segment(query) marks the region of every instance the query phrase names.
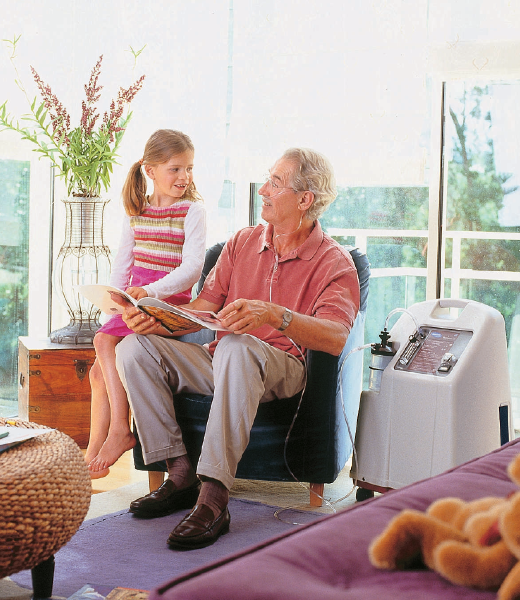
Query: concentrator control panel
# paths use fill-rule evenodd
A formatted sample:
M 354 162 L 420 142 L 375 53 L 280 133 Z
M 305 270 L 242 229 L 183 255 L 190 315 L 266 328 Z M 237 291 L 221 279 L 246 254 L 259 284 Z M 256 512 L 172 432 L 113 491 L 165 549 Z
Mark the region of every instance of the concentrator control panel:
M 410 338 L 396 362 L 393 369 L 409 372 L 431 374 L 438 376 L 447 376 L 451 373 L 470 341 L 473 335 L 472 331 L 424 326 L 419 328 L 419 332 Z

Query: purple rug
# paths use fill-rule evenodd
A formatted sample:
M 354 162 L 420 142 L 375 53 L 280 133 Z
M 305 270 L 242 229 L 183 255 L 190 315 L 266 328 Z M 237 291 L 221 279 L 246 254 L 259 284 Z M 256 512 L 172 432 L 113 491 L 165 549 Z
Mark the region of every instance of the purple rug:
M 293 523 L 304 524 L 324 516 L 318 513 L 288 509 L 284 511 L 276 518 L 274 513 L 279 508 L 246 500 L 231 499 L 229 506 L 231 517 L 230 531 L 210 547 L 188 551 L 176 551 L 168 548 L 166 541 L 170 532 L 188 511 L 183 510 L 162 518 L 148 520 L 138 519 L 126 511 L 118 512 L 84 522 L 71 541 L 56 553 L 56 560 L 53 595 L 67 598 L 85 584 L 107 585 L 149 590 L 174 577 L 190 571 L 295 528 Z M 32 588 L 30 570 L 11 575 L 12 580 L 22 587 Z

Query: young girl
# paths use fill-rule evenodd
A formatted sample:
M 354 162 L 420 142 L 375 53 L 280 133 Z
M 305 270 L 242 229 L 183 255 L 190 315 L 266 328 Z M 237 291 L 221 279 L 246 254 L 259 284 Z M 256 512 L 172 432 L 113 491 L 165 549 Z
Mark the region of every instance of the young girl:
M 185 304 L 191 300 L 191 289 L 200 277 L 204 261 L 206 238 L 206 219 L 204 206 L 193 181 L 194 147 L 189 137 L 181 132 L 170 130 L 159 130 L 152 135 L 146 144 L 143 157 L 131 167 L 122 191 L 123 202 L 126 213 L 119 249 L 114 262 L 110 284 L 124 290 L 136 299 L 148 296 L 162 299 L 173 304 Z M 121 315 L 114 315 L 94 336 L 96 359 L 90 371 L 91 393 L 91 426 L 89 443 L 85 456 L 92 478 L 105 477 L 109 472 L 109 468 L 125 452 L 136 444 L 129 425 L 129 408 L 126 393 L 117 373 L 115 362 L 115 347 L 123 337 L 132 333 L 122 320 Z M 147 184 L 143 171 L 152 180 L 153 190 L 151 196 L 146 196 Z

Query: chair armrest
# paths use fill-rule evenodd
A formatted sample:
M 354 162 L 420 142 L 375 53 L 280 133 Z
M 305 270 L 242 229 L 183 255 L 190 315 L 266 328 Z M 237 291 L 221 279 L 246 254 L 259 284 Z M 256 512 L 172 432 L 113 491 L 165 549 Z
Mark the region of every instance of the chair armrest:
M 357 417 L 362 387 L 363 351 L 348 354 L 352 349 L 363 345 L 364 333 L 365 312 L 359 312 L 344 349 L 339 357 L 319 351 L 307 351 L 307 383 L 298 418 L 304 420 L 305 441 L 304 448 L 312 448 L 313 455 L 304 456 L 305 473 L 301 480 L 317 481 L 315 474 L 318 468 L 314 465 L 321 465 L 320 469 L 321 473 L 319 482 L 332 483 L 352 453 L 357 423 Z M 335 464 L 329 463 L 327 474 L 323 475 L 323 464 L 327 463 L 323 456 L 335 456 Z

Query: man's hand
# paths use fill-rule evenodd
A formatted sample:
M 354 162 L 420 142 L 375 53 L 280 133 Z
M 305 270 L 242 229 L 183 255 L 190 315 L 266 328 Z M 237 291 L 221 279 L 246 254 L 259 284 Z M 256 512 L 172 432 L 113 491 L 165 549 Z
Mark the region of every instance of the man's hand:
M 336 355 L 340 354 L 346 342 L 349 331 L 342 323 L 326 319 L 319 319 L 293 311 L 293 320 L 284 332 L 294 343 L 301 347 L 309 349 L 322 351 Z M 284 307 L 270 302 L 255 300 L 237 299 L 218 312 L 217 315 L 223 325 L 227 327 L 236 334 L 248 333 L 267 323 L 276 330 L 282 325 Z
M 277 319 L 275 311 L 276 306 L 271 303 L 258 300 L 237 299 L 222 309 L 217 315 L 222 324 L 227 327 L 235 333 L 240 334 L 249 332 L 258 328 L 265 324 L 276 325 Z

